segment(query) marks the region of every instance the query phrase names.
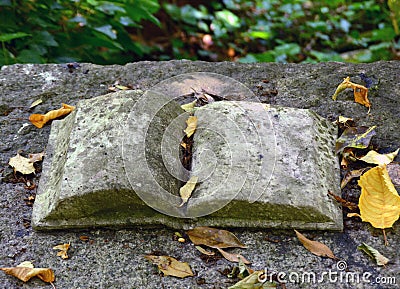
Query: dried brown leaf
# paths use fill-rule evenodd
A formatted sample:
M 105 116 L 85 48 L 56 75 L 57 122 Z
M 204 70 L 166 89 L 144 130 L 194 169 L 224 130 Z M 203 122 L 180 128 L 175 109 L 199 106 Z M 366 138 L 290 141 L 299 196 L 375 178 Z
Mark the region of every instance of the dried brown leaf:
M 46 282 L 50 283 L 54 282 L 55 278 L 54 272 L 49 268 L 33 268 L 33 265 L 29 262 L 24 262 L 19 265 L 15 267 L 12 267 L 0 268 L 0 270 L 4 271 L 7 274 L 15 277 L 23 281 L 23 282 L 27 282 L 29 280 L 33 277 L 37 277 Z
M 157 265 L 159 270 L 162 271 L 165 276 L 174 276 L 176 277 L 183 278 L 194 275 L 188 263 L 184 262 L 181 262 L 172 257 L 168 256 L 164 256 L 146 255 L 145 258 L 151 261 L 153 264 Z
M 34 163 L 37 162 L 42 161 L 42 160 L 44 156 L 44 152 L 40 152 L 42 153 L 29 154 L 29 161 L 30 163 Z
M 297 237 L 306 249 L 315 255 L 324 257 L 328 257 L 333 259 L 337 259 L 334 255 L 332 251 L 324 244 L 317 241 L 313 241 L 307 238 L 296 230 L 294 230 L 297 236 Z
M 63 259 L 67 259 L 70 257 L 67 254 L 68 249 L 70 248 L 70 244 L 68 243 L 64 243 L 66 244 L 61 244 L 54 247 L 52 248 L 55 250 L 60 250 L 57 254 L 57 256 L 59 256 Z
M 215 252 L 205 250 L 205 249 L 200 246 L 195 246 L 195 248 L 203 254 L 208 256 L 212 256 L 215 255 Z
M 244 264 L 251 264 L 251 262 L 249 261 L 240 254 L 230 253 L 223 250 L 219 248 L 216 249 L 221 253 L 224 258 L 231 262 L 232 262 L 238 263 L 240 258 Z
M 191 240 L 195 245 L 204 245 L 213 248 L 226 248 L 233 247 L 246 248 L 246 246 L 239 241 L 235 235 L 228 231 L 209 227 L 197 227 L 193 229 L 186 232 Z
M 358 205 L 352 202 L 350 202 L 344 199 L 339 196 L 336 195 L 329 191 L 328 190 L 328 194 L 332 196 L 337 202 L 341 203 L 342 206 L 346 207 L 352 211 L 354 211 L 358 209 Z
M 367 170 L 371 168 L 369 167 L 365 168 L 363 168 L 358 170 L 354 170 L 347 172 L 343 179 L 342 178 L 341 185 L 341 189 L 342 189 L 346 186 L 348 182 L 354 178 L 359 177 Z

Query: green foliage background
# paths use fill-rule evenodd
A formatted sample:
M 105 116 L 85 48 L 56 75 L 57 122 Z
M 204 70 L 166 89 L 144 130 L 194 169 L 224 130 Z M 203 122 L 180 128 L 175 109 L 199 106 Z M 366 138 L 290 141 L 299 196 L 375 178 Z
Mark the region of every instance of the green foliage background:
M 368 62 L 380 60 L 400 59 L 400 41 L 394 27 L 399 22 L 400 0 L 390 0 L 392 13 L 385 0 L 352 1 L 340 0 L 311 1 L 301 0 L 258 0 L 254 1 L 234 0 L 212 1 L 188 1 L 126 0 L 108 1 L 86 0 L 44 0 L 40 1 L 28 0 L 0 0 L 0 40 L 1 44 L 0 65 L 16 63 L 61 63 L 78 61 L 102 64 L 125 63 L 140 60 L 197 59 L 211 61 L 230 60 L 244 62 L 309 62 L 334 61 Z

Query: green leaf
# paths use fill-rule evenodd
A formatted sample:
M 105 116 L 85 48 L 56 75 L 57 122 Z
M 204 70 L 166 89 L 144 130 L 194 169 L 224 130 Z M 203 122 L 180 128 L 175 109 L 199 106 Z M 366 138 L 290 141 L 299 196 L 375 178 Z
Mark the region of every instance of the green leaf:
M 0 41 L 3 42 L 7 42 L 11 40 L 25 37 L 30 36 L 32 35 L 27 33 L 21 32 L 15 32 L 17 33 L 0 34 Z
M 362 243 L 362 245 L 358 246 L 358 250 L 360 250 L 364 252 L 369 256 L 374 259 L 377 265 L 381 266 L 385 266 L 389 261 L 389 259 L 384 256 L 378 251 L 372 247 L 366 244 L 367 243 Z
M 231 11 L 227 10 L 224 10 L 216 12 L 216 18 L 220 20 L 228 27 L 232 27 L 236 28 L 240 27 L 240 21 L 239 17 L 232 13 Z
M 104 34 L 110 38 L 114 40 L 117 38 L 116 32 L 113 29 L 111 25 L 108 24 L 103 26 L 93 28 L 95 29 L 95 30 Z

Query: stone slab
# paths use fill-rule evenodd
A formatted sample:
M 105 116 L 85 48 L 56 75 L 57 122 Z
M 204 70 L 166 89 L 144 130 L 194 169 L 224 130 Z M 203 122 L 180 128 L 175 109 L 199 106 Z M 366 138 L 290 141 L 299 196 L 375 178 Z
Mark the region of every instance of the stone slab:
M 137 225 L 164 225 L 176 228 L 188 228 L 198 225 L 263 228 L 267 227 L 342 230 L 342 210 L 327 197 L 327 189 L 340 195 L 338 162 L 333 152 L 336 130 L 332 124 L 308 110 L 289 108 L 269 107 L 263 104 L 243 102 L 218 102 L 195 111 L 200 123 L 194 139 L 193 174 L 200 174 L 201 181 L 187 205 L 180 208 L 179 188 L 188 177 L 175 159 L 188 115 L 175 102 L 159 93 L 136 91 L 123 91 L 86 100 L 80 101 L 75 112 L 63 120 L 53 122 L 38 192 L 33 210 L 32 226 L 38 230 L 69 228 L 102 227 L 129 227 Z M 228 138 L 228 146 L 221 144 L 215 134 Z M 221 122 L 220 115 L 234 120 Z M 216 164 L 215 169 L 209 170 L 209 162 Z M 211 152 L 212 158 L 204 154 L 205 150 Z M 226 175 L 229 170 L 234 174 Z M 223 182 L 227 176 L 228 182 Z

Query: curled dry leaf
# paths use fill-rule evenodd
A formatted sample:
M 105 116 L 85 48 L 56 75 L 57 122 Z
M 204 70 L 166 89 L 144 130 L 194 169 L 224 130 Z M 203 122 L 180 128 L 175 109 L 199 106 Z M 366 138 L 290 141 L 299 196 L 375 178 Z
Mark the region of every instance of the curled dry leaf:
M 181 207 L 188 201 L 189 197 L 190 198 L 193 191 L 194 190 L 198 180 L 198 177 L 196 176 L 192 176 L 184 186 L 180 188 L 180 194 L 182 201 L 182 203 L 178 206 Z
M 53 110 L 46 113 L 45 115 L 41 114 L 34 114 L 30 115 L 29 119 L 33 125 L 34 125 L 39 128 L 41 128 L 48 122 L 55 119 L 68 114 L 74 110 L 76 108 L 73 106 L 71 106 L 63 103 L 61 108 L 57 110 Z
M 346 186 L 348 182 L 354 178 L 359 177 L 367 170 L 371 168 L 369 167 L 365 168 L 363 168 L 358 170 L 354 170 L 347 172 L 343 179 L 342 178 L 341 185 L 341 189 L 342 189 Z
M 350 147 L 355 148 L 364 149 L 368 147 L 371 139 L 376 133 L 374 130 L 376 126 L 369 127 L 360 126 L 362 127 L 351 127 L 347 128 L 337 140 L 335 149 L 336 153 L 340 153 L 346 148 Z
M 240 259 L 244 264 L 251 264 L 251 262 L 249 261 L 240 254 L 230 253 L 223 250 L 219 248 L 216 249 L 222 254 L 222 255 L 225 259 L 231 262 L 233 262 L 238 263 Z
M 346 207 L 352 211 L 354 211 L 358 209 L 358 205 L 352 202 L 350 202 L 340 197 L 329 191 L 328 190 L 328 194 L 332 196 L 337 202 L 341 203 L 342 206 Z
M 193 135 L 197 127 L 197 117 L 195 116 L 190 116 L 186 122 L 187 124 L 187 128 L 183 131 L 185 132 L 187 137 L 189 137 Z
M 59 250 L 61 251 L 57 252 L 57 256 L 59 256 L 63 259 L 67 259 L 70 257 L 67 254 L 68 249 L 70 248 L 70 244 L 68 243 L 64 243 L 66 244 L 61 244 L 54 247 L 52 248 L 55 250 Z
M 348 88 L 354 89 L 353 90 L 354 98 L 355 102 L 356 102 L 365 106 L 370 109 L 371 105 L 368 99 L 368 90 L 369 89 L 364 86 L 350 82 L 350 77 L 346 77 L 343 81 L 337 88 L 332 98 L 335 101 L 339 93 Z
M 166 276 L 173 276 L 181 278 L 183 278 L 194 275 L 188 263 L 184 262 L 181 262 L 172 257 L 168 256 L 164 256 L 146 255 L 145 258 L 149 260 L 154 264 L 157 265 L 159 270 Z
M 385 266 L 389 261 L 389 259 L 384 256 L 378 251 L 372 247 L 366 244 L 367 243 L 362 243 L 362 245 L 358 246 L 358 249 L 364 252 L 376 261 L 376 264 L 380 266 Z
M 368 154 L 362 157 L 358 159 L 360 160 L 371 164 L 383 165 L 391 163 L 397 155 L 399 151 L 399 149 L 397 149 L 397 150 L 391 153 L 385 154 L 380 154 L 377 152 L 372 150 L 367 153 Z
M 328 257 L 332 259 L 337 259 L 334 255 L 332 251 L 324 244 L 317 241 L 313 241 L 307 238 L 296 230 L 294 230 L 297 236 L 297 237 L 307 250 L 314 254 L 315 255 L 324 257 Z
M 208 256 L 212 256 L 216 254 L 215 253 L 211 251 L 208 251 L 203 248 L 200 246 L 195 246 L 195 248 L 203 254 Z
M 32 103 L 29 108 L 30 108 L 30 109 L 35 107 L 43 102 L 42 99 L 38 99 Z
M 34 163 L 37 162 L 42 161 L 42 160 L 44 156 L 44 152 L 40 152 L 42 153 L 29 154 L 29 161 L 30 163 Z
M 23 282 L 27 282 L 29 280 L 33 277 L 37 277 L 46 282 L 50 283 L 54 282 L 55 278 L 54 272 L 49 268 L 34 268 L 32 263 L 26 261 L 15 267 L 12 267 L 0 268 L 0 270 L 4 271 L 7 274 L 15 277 L 23 281 Z
M 361 194 L 359 200 L 360 215 L 363 221 L 371 223 L 376 228 L 384 229 L 389 228 L 399 219 L 400 209 L 400 197 L 391 181 L 385 165 L 381 166 L 378 166 L 371 169 L 361 177 L 358 183 L 361 188 Z
M 23 174 L 30 174 L 35 172 L 35 169 L 33 165 L 33 161 L 32 163 L 29 158 L 26 158 L 17 153 L 17 155 L 9 159 L 9 163 L 8 163 L 14 170 L 14 172 L 19 172 Z
M 246 248 L 246 246 L 239 241 L 235 235 L 228 231 L 209 227 L 197 227 L 193 229 L 186 232 L 191 240 L 195 245 L 204 245 L 213 248 L 226 248 L 233 247 Z

